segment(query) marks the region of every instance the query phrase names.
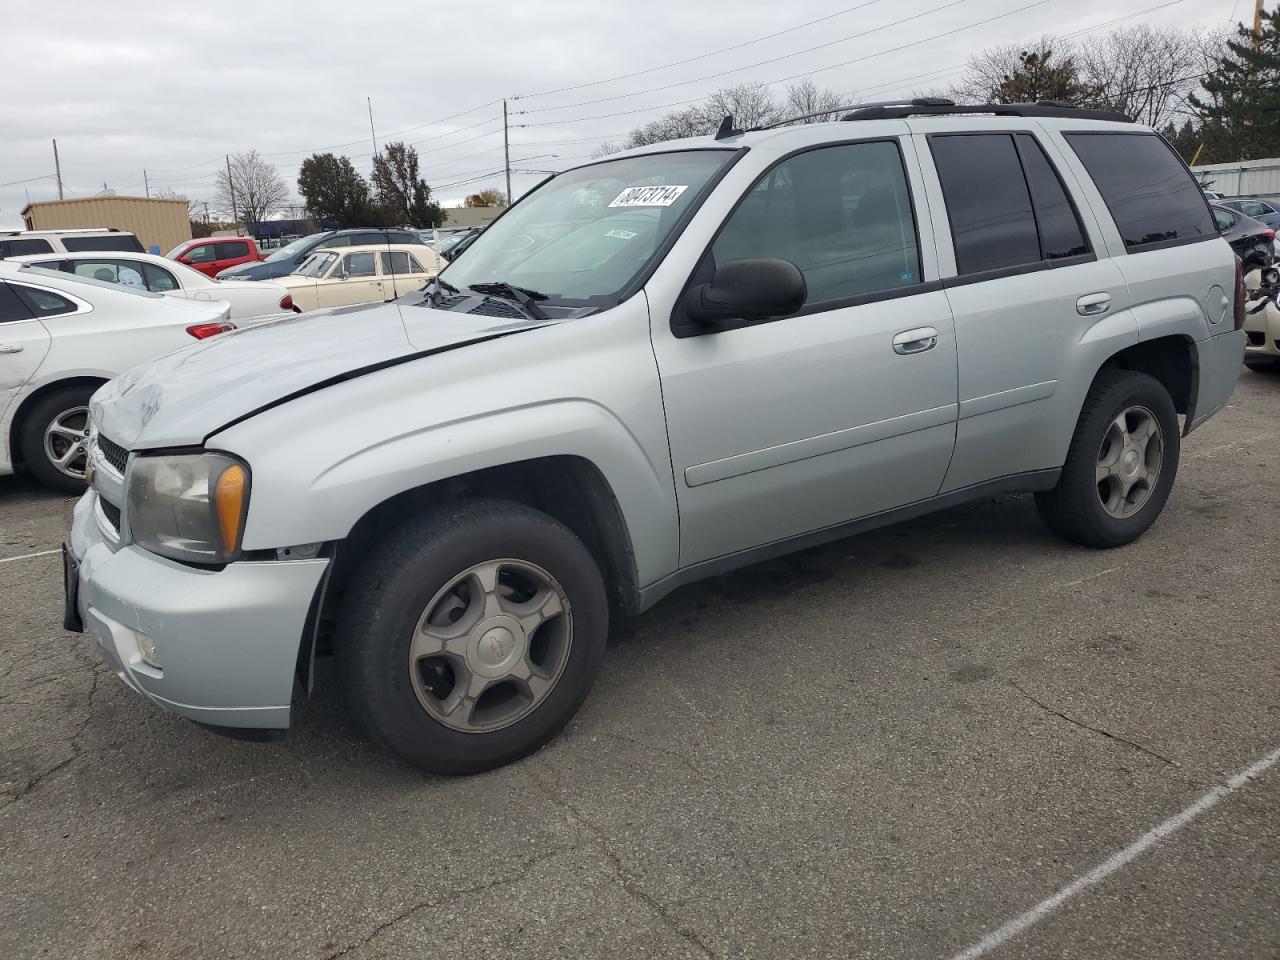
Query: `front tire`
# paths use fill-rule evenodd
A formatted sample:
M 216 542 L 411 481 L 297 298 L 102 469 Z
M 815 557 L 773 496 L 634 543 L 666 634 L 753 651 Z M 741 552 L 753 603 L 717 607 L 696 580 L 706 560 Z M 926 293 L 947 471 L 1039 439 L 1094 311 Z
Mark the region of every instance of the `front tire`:
M 573 533 L 553 518 L 518 503 L 495 500 L 469 500 L 440 505 L 406 523 L 372 549 L 344 600 L 338 623 L 338 650 L 353 713 L 366 729 L 403 759 L 429 772 L 454 775 L 475 773 L 507 764 L 538 749 L 563 728 L 586 698 L 603 659 L 608 631 L 608 609 L 603 579 L 589 551 Z
M 1168 391 L 1158 380 L 1141 372 L 1109 369 L 1098 376 L 1084 405 L 1060 478 L 1054 489 L 1034 495 L 1039 514 L 1050 529 L 1066 539 L 1095 548 L 1111 548 L 1134 542 L 1156 520 L 1168 499 L 1177 470 L 1180 452 L 1177 413 Z
M 97 387 L 85 385 L 57 389 L 42 397 L 24 415 L 18 439 L 25 466 L 43 485 L 74 494 L 85 489 L 85 469 L 87 465 L 89 400 Z

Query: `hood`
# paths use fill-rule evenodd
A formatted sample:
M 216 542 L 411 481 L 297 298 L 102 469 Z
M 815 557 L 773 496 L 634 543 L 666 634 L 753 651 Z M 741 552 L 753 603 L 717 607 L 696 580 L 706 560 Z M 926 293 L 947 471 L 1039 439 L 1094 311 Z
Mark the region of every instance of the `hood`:
M 227 268 L 218 273 L 216 279 L 239 280 L 249 281 L 271 279 L 286 275 L 294 268 L 295 264 L 288 261 L 269 263 L 265 261 L 255 261 Z
M 398 363 L 556 322 L 510 321 L 413 305 L 417 301 L 347 307 L 294 315 L 212 337 L 132 369 L 102 387 L 91 400 L 91 417 L 102 434 L 130 450 L 197 445 L 229 424 L 313 390 Z

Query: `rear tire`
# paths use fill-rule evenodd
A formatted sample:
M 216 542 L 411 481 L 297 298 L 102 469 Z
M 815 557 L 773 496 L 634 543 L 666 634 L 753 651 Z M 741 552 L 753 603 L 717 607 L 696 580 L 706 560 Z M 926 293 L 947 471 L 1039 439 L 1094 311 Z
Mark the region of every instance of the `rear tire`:
M 37 400 L 31 408 L 24 412 L 18 440 L 25 466 L 37 480 L 46 486 L 71 493 L 82 492 L 86 486 L 84 474 L 87 458 L 88 404 L 97 387 L 93 385 L 74 385 L 55 390 Z M 58 459 L 68 456 L 60 466 Z
M 1267 358 L 1246 358 L 1244 361 L 1244 366 L 1251 371 L 1263 373 L 1273 373 L 1280 372 L 1280 358 Z
M 1085 402 L 1058 483 L 1052 490 L 1034 495 L 1038 513 L 1051 530 L 1070 541 L 1096 548 L 1111 548 L 1134 542 L 1157 519 L 1167 500 L 1177 471 L 1180 450 L 1177 413 L 1168 391 L 1158 380 L 1144 373 L 1110 369 L 1099 374 Z
M 603 659 L 608 631 L 608 608 L 603 579 L 590 553 L 572 532 L 549 516 L 516 502 L 476 499 L 440 505 L 407 522 L 374 547 L 351 585 L 338 618 L 338 653 L 353 714 L 369 732 L 409 763 L 431 772 L 452 775 L 470 774 L 501 766 L 535 751 L 563 728 L 585 699 Z

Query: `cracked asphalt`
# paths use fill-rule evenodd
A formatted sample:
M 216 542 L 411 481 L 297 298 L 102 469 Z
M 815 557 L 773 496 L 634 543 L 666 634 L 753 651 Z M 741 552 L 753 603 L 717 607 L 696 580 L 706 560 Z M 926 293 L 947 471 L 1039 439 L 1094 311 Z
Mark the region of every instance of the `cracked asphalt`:
M 1028 496 L 993 498 L 683 589 L 638 620 L 615 624 L 609 657 L 593 694 L 567 731 L 534 757 L 484 776 L 446 781 L 411 771 L 353 732 L 339 709 L 338 678 L 327 668 L 285 742 L 247 745 L 215 737 L 136 698 L 87 651 L 83 638 L 60 630 L 60 561 L 56 554 L 0 563 L 0 957 L 21 958 L 637 957 L 949 958 L 1081 875 L 1280 744 L 1280 376 L 1244 372 L 1231 406 L 1185 442 L 1180 477 L 1162 519 L 1138 544 L 1094 553 L 1057 542 L 1040 527 Z M 1280 766 L 1275 767 L 990 954 L 1005 958 L 1280 958 Z M 17 478 L 0 478 L 0 560 L 58 547 L 72 505 Z

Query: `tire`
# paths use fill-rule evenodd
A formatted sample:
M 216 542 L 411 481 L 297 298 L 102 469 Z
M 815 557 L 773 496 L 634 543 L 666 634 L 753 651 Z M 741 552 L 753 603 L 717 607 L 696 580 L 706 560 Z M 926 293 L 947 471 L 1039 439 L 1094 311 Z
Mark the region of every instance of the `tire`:
M 37 480 L 47 487 L 74 493 L 85 490 L 84 468 L 87 454 L 77 454 L 67 465 L 69 473 L 54 463 L 46 449 L 46 432 L 60 420 L 67 426 L 84 424 L 87 428 L 87 416 L 89 399 L 96 389 L 96 385 L 74 385 L 55 390 L 37 400 L 31 408 L 24 412 L 18 438 L 18 444 L 26 467 Z M 70 435 L 60 435 L 51 439 L 55 453 L 71 448 L 76 444 Z
M 1244 366 L 1251 371 L 1263 373 L 1275 373 L 1280 372 L 1280 358 L 1272 358 L 1265 357 L 1261 358 L 1246 358 L 1244 361 Z
M 602 576 L 590 553 L 572 532 L 553 518 L 526 506 L 508 501 L 476 499 L 443 504 L 413 518 L 373 547 L 349 587 L 337 624 L 338 657 L 353 715 L 368 732 L 409 763 L 436 774 L 465 775 L 499 767 L 537 750 L 563 728 L 587 696 L 604 657 L 608 628 L 608 605 Z M 498 681 L 471 703 L 446 711 L 477 671 L 504 669 L 501 664 L 481 660 L 500 658 L 508 640 L 525 659 L 511 669 L 529 671 L 536 647 L 543 651 L 542 674 Z M 464 626 L 465 654 L 445 652 L 409 663 L 412 644 L 439 642 L 428 631 L 455 633 Z M 547 609 L 562 608 L 526 633 L 507 614 L 536 605 L 543 598 Z M 498 567 L 490 593 L 485 593 L 486 570 Z
M 1147 374 L 1123 370 L 1106 370 L 1097 377 L 1083 407 L 1059 481 L 1052 490 L 1034 495 L 1039 514 L 1050 529 L 1070 541 L 1096 548 L 1113 548 L 1133 542 L 1154 523 L 1168 499 L 1176 474 L 1180 451 L 1177 413 L 1169 393 L 1161 383 Z M 1122 413 L 1138 434 L 1145 420 L 1153 420 L 1159 427 L 1160 461 L 1151 482 L 1140 480 L 1132 486 L 1131 501 L 1119 493 L 1128 478 L 1117 475 L 1099 479 L 1099 470 L 1150 474 L 1150 439 L 1142 456 L 1116 426 Z M 1103 465 L 1114 457 L 1125 462 L 1114 467 Z

